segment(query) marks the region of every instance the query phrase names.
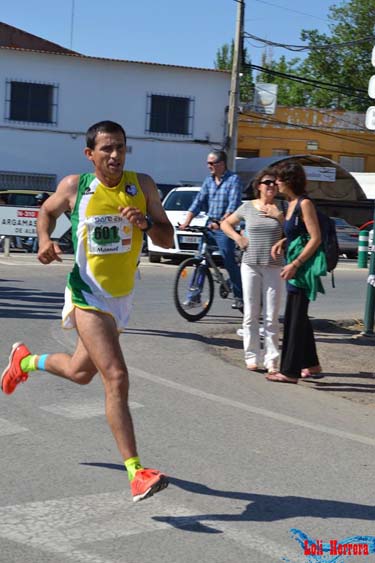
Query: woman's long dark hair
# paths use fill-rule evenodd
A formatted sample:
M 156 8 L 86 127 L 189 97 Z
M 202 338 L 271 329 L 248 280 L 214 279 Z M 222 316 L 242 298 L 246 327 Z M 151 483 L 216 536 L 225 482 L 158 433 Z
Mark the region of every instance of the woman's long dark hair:
M 278 179 L 285 183 L 292 192 L 296 195 L 303 195 L 306 191 L 306 183 L 307 185 L 306 175 L 303 167 L 300 163 L 290 160 L 286 160 L 273 167 L 273 173 L 276 177 Z

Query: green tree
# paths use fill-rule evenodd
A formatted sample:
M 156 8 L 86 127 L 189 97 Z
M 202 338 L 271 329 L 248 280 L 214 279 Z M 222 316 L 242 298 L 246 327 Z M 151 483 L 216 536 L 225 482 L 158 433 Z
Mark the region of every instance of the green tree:
M 300 69 L 304 76 L 332 84 L 340 84 L 343 88 L 338 93 L 316 88 L 311 91 L 310 105 L 315 105 L 319 107 L 334 107 L 344 109 L 363 111 L 368 107 L 368 101 L 366 93 L 357 92 L 356 88 L 367 91 L 368 81 L 373 72 L 371 61 L 371 52 L 374 42 L 371 38 L 367 42 L 354 43 L 345 47 L 333 47 L 329 49 L 310 50 Z M 332 22 L 329 26 L 330 34 L 321 34 L 316 30 L 302 30 L 301 39 L 308 42 L 308 46 L 334 45 L 361 40 L 374 34 L 375 16 L 375 0 L 350 0 L 338 5 L 334 5 L 329 8 L 328 18 Z M 347 89 L 352 92 L 353 97 L 347 96 Z
M 263 82 L 277 84 L 278 88 L 277 99 L 279 105 L 294 106 L 304 106 L 308 105 L 309 99 L 309 94 L 305 85 L 297 81 L 286 79 L 283 75 L 289 74 L 292 75 L 299 75 L 300 58 L 295 58 L 287 61 L 284 55 L 277 61 L 268 61 L 266 55 L 262 55 L 262 67 L 267 69 L 271 72 L 262 72 L 256 77 L 256 82 Z
M 318 49 L 311 49 L 305 59 L 294 58 L 289 61 L 283 56 L 277 61 L 264 61 L 262 66 L 272 71 L 294 75 L 302 78 L 326 83 L 326 85 L 308 85 L 268 74 L 262 73 L 260 79 L 269 82 L 276 82 L 279 86 L 278 103 L 288 105 L 301 105 L 313 107 L 328 107 L 359 111 L 364 111 L 370 103 L 366 95 L 369 77 L 374 73 L 371 63 L 371 51 L 374 44 L 374 39 L 339 47 L 343 43 L 354 42 L 374 35 L 375 13 L 375 0 L 347 0 L 338 5 L 332 5 L 329 9 L 328 18 L 331 22 L 329 26 L 330 33 L 320 33 L 315 29 L 301 31 L 301 39 L 310 47 L 326 47 Z M 333 48 L 325 48 L 331 44 Z M 334 85 L 341 86 L 336 89 Z
M 250 102 L 253 98 L 253 93 L 254 89 L 251 66 L 251 61 L 248 55 L 246 48 L 244 48 L 242 54 L 241 74 L 239 88 L 240 86 L 240 101 L 244 103 Z M 222 70 L 231 70 L 232 68 L 234 51 L 234 42 L 232 39 L 231 45 L 227 44 L 222 45 L 222 47 L 218 49 L 214 63 L 215 69 Z

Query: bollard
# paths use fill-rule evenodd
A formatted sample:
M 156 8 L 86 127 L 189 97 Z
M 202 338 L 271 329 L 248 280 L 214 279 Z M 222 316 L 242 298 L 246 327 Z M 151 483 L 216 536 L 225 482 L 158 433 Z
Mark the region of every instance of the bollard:
M 9 257 L 10 253 L 10 239 L 11 238 L 7 237 L 4 239 L 4 243 L 3 250 L 4 256 Z
M 359 232 L 358 253 L 358 267 L 361 268 L 366 268 L 368 263 L 368 251 L 369 231 L 367 230 L 362 230 Z

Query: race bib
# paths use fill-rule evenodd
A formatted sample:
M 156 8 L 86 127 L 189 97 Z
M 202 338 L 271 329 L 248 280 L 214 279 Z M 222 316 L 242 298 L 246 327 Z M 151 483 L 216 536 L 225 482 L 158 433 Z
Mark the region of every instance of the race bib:
M 86 219 L 85 224 L 87 229 L 88 243 L 88 253 L 94 255 L 98 255 L 124 253 L 129 252 L 131 248 L 133 226 L 127 219 L 117 215 L 101 215 L 90 217 Z

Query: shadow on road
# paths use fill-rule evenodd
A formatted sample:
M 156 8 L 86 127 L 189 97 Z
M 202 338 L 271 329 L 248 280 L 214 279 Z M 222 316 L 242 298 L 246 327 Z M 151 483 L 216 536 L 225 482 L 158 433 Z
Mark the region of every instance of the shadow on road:
M 375 379 L 374 373 L 368 372 L 358 372 L 360 373 L 346 374 L 340 374 L 339 376 L 336 374 L 325 374 L 324 382 L 318 381 L 314 381 L 314 389 L 318 391 L 325 391 L 343 393 L 343 392 L 352 393 L 367 393 L 371 394 L 375 393 L 375 389 L 374 385 Z M 358 382 L 354 380 L 370 380 L 367 382 Z M 328 379 L 332 377 L 332 382 Z M 344 380 L 349 378 L 349 382 Z M 338 381 L 339 378 L 344 381 Z
M 5 287 L 0 287 L 0 318 L 39 319 L 56 319 L 61 318 L 61 311 L 64 301 L 64 297 L 62 293 L 52 292 L 43 292 L 35 288 L 24 288 L 10 287 L 8 285 Z M 4 281 L 8 284 L 12 282 L 18 282 L 19 280 L 9 280 L 0 280 Z
M 193 340 L 209 345 L 218 346 L 223 346 L 242 350 L 242 340 L 228 338 L 224 336 L 206 336 L 192 332 L 182 332 L 152 329 L 142 329 L 128 328 L 123 332 L 126 334 L 139 334 L 145 336 L 152 336 Z
M 220 533 L 222 531 L 203 523 L 207 520 L 210 524 L 214 521 L 221 522 L 271 522 L 299 517 L 310 517 L 322 519 L 333 518 L 343 519 L 343 518 L 374 521 L 375 517 L 375 506 L 334 500 L 294 496 L 280 496 L 238 491 L 213 489 L 203 484 L 180 479 L 175 477 L 169 477 L 170 484 L 190 493 L 243 501 L 249 501 L 244 510 L 238 514 L 228 513 L 199 514 L 188 516 L 153 516 L 154 520 L 167 523 L 176 528 L 182 528 L 188 531 L 211 533 Z M 93 462 L 91 463 L 81 463 L 81 465 L 107 469 L 124 471 L 124 465 L 109 463 Z
M 372 520 L 375 516 L 375 507 L 362 504 L 323 499 L 315 499 L 306 497 L 267 495 L 263 494 L 213 489 L 203 484 L 170 477 L 170 483 L 186 491 L 198 494 L 241 500 L 250 502 L 240 514 L 206 514 L 186 517 L 189 522 L 194 518 L 198 522 L 206 521 L 246 521 L 269 522 L 299 517 L 313 517 L 322 519 L 331 518 L 344 518 L 366 520 Z M 174 526 L 183 527 L 183 517 L 169 517 L 163 518 L 155 517 L 156 520 L 163 520 Z

